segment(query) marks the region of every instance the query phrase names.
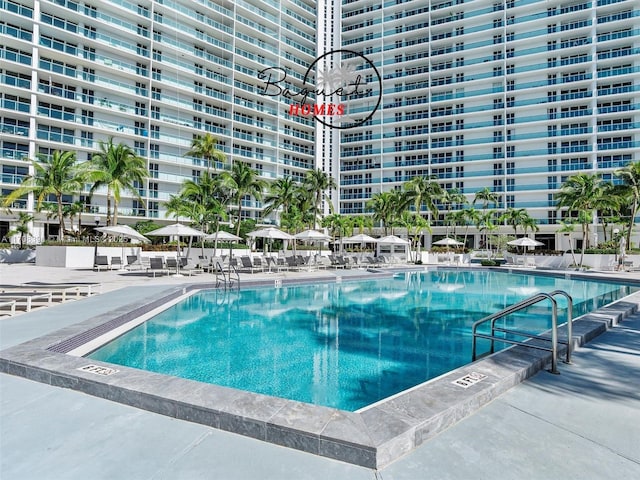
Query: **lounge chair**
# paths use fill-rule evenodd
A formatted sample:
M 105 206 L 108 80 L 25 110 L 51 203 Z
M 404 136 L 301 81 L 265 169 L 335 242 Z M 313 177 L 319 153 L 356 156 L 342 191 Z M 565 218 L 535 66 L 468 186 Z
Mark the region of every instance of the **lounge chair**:
M 150 264 L 147 269 L 147 273 L 152 273 L 155 279 L 156 273 L 161 274 L 169 274 L 169 270 L 165 267 L 163 259 L 164 258 L 158 257 L 154 258 L 150 258 Z
M 115 256 L 111 258 L 110 267 L 111 269 L 118 270 L 123 269 L 123 267 L 122 260 L 120 256 Z
M 203 273 L 203 269 L 191 263 L 188 258 L 181 258 L 180 274 L 182 273 L 190 276 L 196 274 Z
M 78 297 L 81 293 L 85 293 L 88 296 L 99 292 L 102 288 L 102 284 L 97 282 L 46 282 L 33 281 L 27 282 L 21 285 L 39 288 L 54 287 L 56 288 L 61 287 L 65 288 L 66 287 L 75 288 Z M 84 291 L 81 289 L 87 289 Z
M 177 259 L 173 258 L 167 258 L 166 261 L 166 267 L 169 271 L 173 271 L 174 273 L 178 273 L 178 263 Z
M 5 315 L 12 316 L 15 314 L 16 310 L 16 300 L 2 300 L 4 301 L 0 301 L 0 309 L 4 308 L 9 307 L 9 311 L 0 310 L 0 315 Z
M 128 255 L 127 258 L 127 264 L 125 267 L 126 270 L 140 270 L 145 268 L 145 266 L 139 258 L 135 255 Z
M 258 266 L 254 264 L 249 256 L 243 256 L 239 258 L 241 263 L 239 271 L 244 272 L 253 273 L 256 271 L 261 271 L 263 270 L 262 265 Z
M 103 269 L 105 270 L 109 270 L 110 269 L 110 265 L 107 256 L 95 256 L 94 261 L 94 265 L 93 270 L 95 271 L 99 271 Z
M 24 303 L 27 312 L 31 311 L 34 302 L 39 301 L 45 301 L 47 305 L 51 305 L 53 296 L 53 292 L 8 292 L 4 293 L 0 293 L 0 302 L 6 302 L 15 301 L 16 305 Z

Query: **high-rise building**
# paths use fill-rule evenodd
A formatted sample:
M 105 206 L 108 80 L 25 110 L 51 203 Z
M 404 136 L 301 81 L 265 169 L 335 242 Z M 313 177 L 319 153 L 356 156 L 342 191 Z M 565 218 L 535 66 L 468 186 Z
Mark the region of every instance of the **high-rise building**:
M 0 0 L 0 113 L 2 194 L 15 189 L 30 171 L 28 159 L 57 150 L 75 150 L 81 162 L 97 149 L 97 141 L 110 138 L 128 144 L 147 160 L 151 177 L 139 190 L 144 202 L 128 196 L 122 201 L 120 215 L 131 224 L 135 217 L 165 219 L 164 202 L 179 190 L 184 179 L 195 179 L 208 168 L 199 159 L 186 156 L 194 136 L 212 132 L 229 159 L 249 163 L 266 180 L 289 175 L 300 180 L 310 168 L 321 168 L 335 178 L 340 188 L 329 196 L 335 210 L 345 214 L 365 214 L 367 202 L 375 193 L 395 188 L 417 175 L 434 175 L 444 188 L 458 188 L 472 201 L 476 192 L 486 187 L 499 196 L 498 209 L 526 208 L 549 233 L 561 218 L 553 197 L 567 177 L 579 172 L 598 173 L 613 181 L 613 170 L 640 159 L 640 10 L 636 0 L 470 0 L 398 0 L 379 2 L 364 0 L 238 0 L 138 0 L 132 3 L 124 0 Z M 298 92 L 310 68 L 334 69 L 338 60 L 361 56 L 360 67 L 373 92 L 345 99 L 356 117 L 375 111 L 367 120 L 341 130 L 307 115 L 293 115 L 284 87 Z M 85 193 L 79 198 L 85 205 L 84 223 L 92 224 L 94 215 L 105 213 L 105 192 Z M 247 198 L 246 215 L 261 219 L 261 204 Z M 34 210 L 33 197 L 18 201 L 12 211 Z M 0 211 L 0 233 L 8 231 L 10 215 Z M 44 234 L 44 216 L 35 225 L 36 236 Z M 336 50 L 344 50 L 331 58 L 321 56 Z M 265 83 L 277 78 L 279 83 L 267 89 Z
M 340 212 L 359 214 L 365 212 L 365 204 L 372 194 L 394 188 L 417 175 L 434 175 L 444 188 L 457 188 L 473 201 L 475 192 L 487 187 L 499 197 L 497 209 L 526 208 L 548 232 L 561 219 L 553 198 L 567 177 L 580 172 L 597 173 L 610 180 L 615 169 L 640 160 L 640 4 L 632 0 L 475 0 L 471 1 L 451 0 L 368 2 L 347 0 L 342 2 L 342 46 L 363 53 L 376 64 L 383 79 L 383 106 L 373 120 L 342 135 L 340 146 Z
M 268 67 L 287 74 L 280 87 L 301 83 L 305 73 L 316 57 L 316 3 L 310 0 L 266 1 L 114 0 L 1 0 L 0 5 L 0 111 L 2 195 L 14 190 L 31 171 L 26 159 L 49 154 L 56 150 L 76 150 L 78 161 L 86 161 L 98 148 L 98 142 L 113 137 L 115 143 L 124 142 L 146 159 L 151 178 L 138 188 L 143 202 L 124 192 L 119 217 L 129 224 L 137 218 L 166 219 L 164 202 L 179 191 L 185 179 L 195 179 L 208 169 L 201 159 L 186 156 L 195 135 L 213 134 L 229 160 L 247 162 L 266 180 L 288 175 L 300 180 L 315 165 L 313 120 L 303 116 L 289 116 L 282 96 L 264 94 L 260 73 Z M 106 213 L 105 189 L 89 196 L 88 189 L 78 198 L 84 205 L 83 223 L 93 226 L 94 216 Z M 259 220 L 262 206 L 253 199 L 247 199 L 242 213 Z M 31 195 L 14 203 L 12 211 L 34 210 L 34 200 Z M 34 236 L 57 233 L 55 220 L 51 221 L 46 233 L 43 222 L 35 222 Z M 9 214 L 2 212 L 2 231 L 7 233 Z M 213 165 L 219 171 L 229 165 Z

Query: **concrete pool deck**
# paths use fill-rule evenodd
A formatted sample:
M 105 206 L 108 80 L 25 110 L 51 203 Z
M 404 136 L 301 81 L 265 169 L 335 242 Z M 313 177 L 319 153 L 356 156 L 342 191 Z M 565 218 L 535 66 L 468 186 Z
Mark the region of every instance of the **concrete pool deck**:
M 575 478 L 640 478 L 640 454 L 637 447 L 640 436 L 640 395 L 636 379 L 640 377 L 640 315 L 634 315 L 576 352 L 573 366 L 561 365 L 559 377 L 543 371 L 382 470 L 375 471 L 167 417 L 82 394 L 7 375 L 0 375 L 0 477 L 12 478 L 283 478 L 488 478 Z M 95 273 L 17 265 L 0 265 L 3 283 L 32 280 L 47 281 L 102 281 L 105 292 L 127 285 L 116 294 L 123 303 L 152 295 L 178 282 L 196 282 L 198 277 L 179 279 L 126 278 L 114 272 Z M 113 308 L 112 295 L 99 295 L 77 303 L 71 302 L 0 320 L 0 348 L 5 348 L 76 323 L 75 313 L 86 309 L 95 315 Z M 607 274 L 606 278 L 638 279 L 637 274 Z

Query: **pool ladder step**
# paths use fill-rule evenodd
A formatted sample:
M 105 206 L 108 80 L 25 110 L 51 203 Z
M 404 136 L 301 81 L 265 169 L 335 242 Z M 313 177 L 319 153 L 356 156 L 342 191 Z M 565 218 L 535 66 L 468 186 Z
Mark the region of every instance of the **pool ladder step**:
M 566 344 L 566 363 L 571 363 L 571 350 L 573 307 L 573 298 L 566 292 L 559 289 L 549 293 L 538 293 L 504 309 L 474 322 L 472 329 L 472 361 L 494 353 L 496 342 L 508 343 L 551 352 L 551 372 L 555 374 L 559 373 L 557 369 L 558 343 Z M 548 299 L 552 305 L 552 321 L 551 336 L 533 334 L 517 330 L 513 328 L 497 327 L 496 323 L 499 319 Z M 567 314 L 567 341 L 558 341 L 557 301 L 554 297 L 559 295 L 564 296 L 568 301 Z M 490 350 L 482 354 L 477 353 L 477 338 L 490 339 Z M 479 333 L 477 328 L 490 321 L 490 333 Z M 527 341 L 508 339 L 506 335 L 529 338 Z M 552 346 L 547 346 L 546 342 L 550 342 Z M 497 334 L 505 334 L 505 336 L 497 336 Z

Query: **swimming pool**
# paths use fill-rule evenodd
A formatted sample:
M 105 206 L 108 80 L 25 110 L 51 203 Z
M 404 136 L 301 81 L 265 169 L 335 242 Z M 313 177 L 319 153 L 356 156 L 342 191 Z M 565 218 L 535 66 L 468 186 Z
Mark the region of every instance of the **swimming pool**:
M 348 411 L 355 411 L 468 363 L 471 359 L 471 326 L 474 321 L 538 292 L 564 290 L 574 297 L 574 317 L 635 292 L 638 288 L 625 285 L 549 276 L 512 274 L 496 271 L 454 271 L 400 272 L 389 278 L 231 291 L 200 291 L 90 354 L 89 358 L 175 376 Z M 530 311 L 518 315 L 518 324 L 530 331 L 543 331 L 550 327 L 546 304 L 539 304 Z

